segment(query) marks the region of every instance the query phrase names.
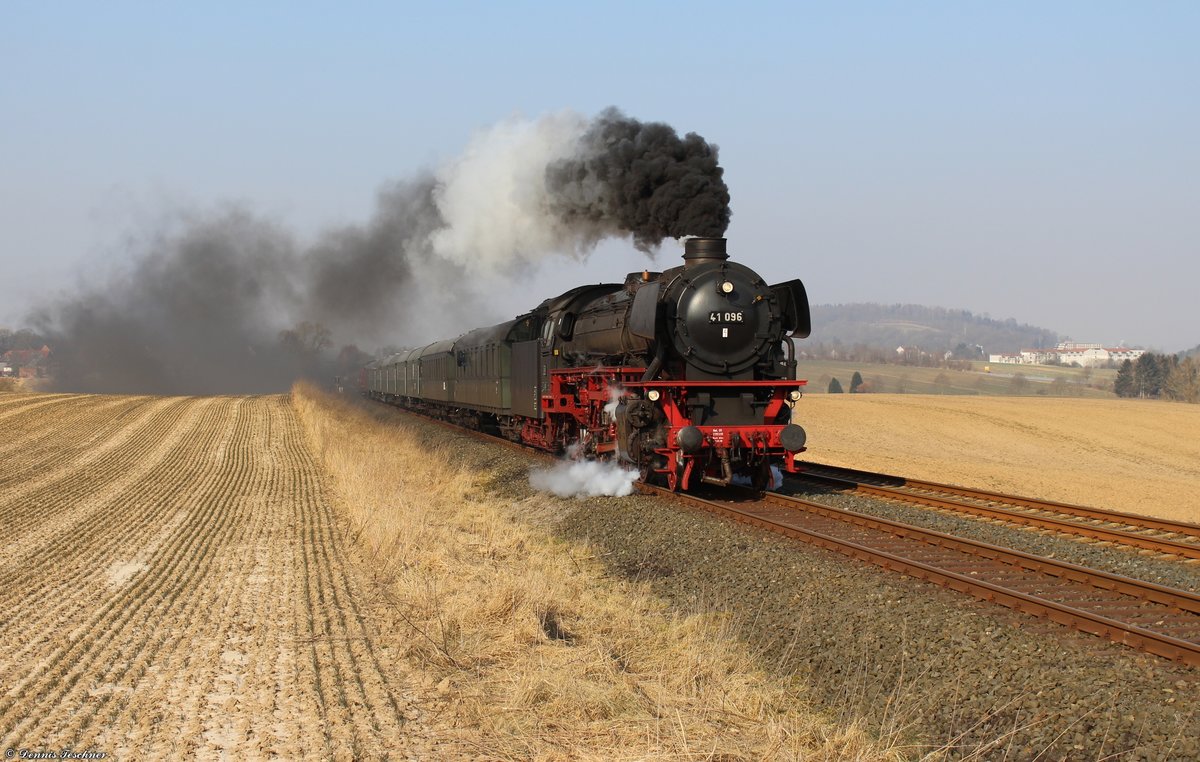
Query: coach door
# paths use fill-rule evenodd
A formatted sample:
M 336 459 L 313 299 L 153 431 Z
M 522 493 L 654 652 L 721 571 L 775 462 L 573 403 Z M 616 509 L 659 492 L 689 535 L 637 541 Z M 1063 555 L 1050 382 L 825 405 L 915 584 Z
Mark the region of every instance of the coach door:
M 512 385 L 511 390 L 512 408 L 513 414 L 536 418 L 541 418 L 541 408 L 540 404 L 542 384 L 541 340 L 534 339 L 529 341 L 513 342 L 512 347 L 511 363 L 512 369 Z

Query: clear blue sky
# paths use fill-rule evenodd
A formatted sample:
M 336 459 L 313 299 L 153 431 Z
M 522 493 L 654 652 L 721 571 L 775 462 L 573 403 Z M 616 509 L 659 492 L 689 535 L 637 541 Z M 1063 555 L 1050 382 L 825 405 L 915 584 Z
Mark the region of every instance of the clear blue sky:
M 304 235 L 369 217 L 380 185 L 455 155 L 475 130 L 517 113 L 530 118 L 566 107 L 590 115 L 611 104 L 642 120 L 660 120 L 718 143 L 732 196 L 731 252 L 773 280 L 803 277 L 814 302 L 900 302 L 957 307 L 1039 325 L 1088 341 L 1138 343 L 1173 352 L 1200 342 L 1200 2 L 686 3 L 290 3 L 4 2 L 0 4 L 0 324 L 15 325 L 45 288 L 65 288 L 123 254 L 125 237 L 174 209 L 240 202 Z M 618 278 L 642 260 L 611 245 L 585 264 L 563 263 L 502 300 L 496 309 L 515 311 L 560 285 Z

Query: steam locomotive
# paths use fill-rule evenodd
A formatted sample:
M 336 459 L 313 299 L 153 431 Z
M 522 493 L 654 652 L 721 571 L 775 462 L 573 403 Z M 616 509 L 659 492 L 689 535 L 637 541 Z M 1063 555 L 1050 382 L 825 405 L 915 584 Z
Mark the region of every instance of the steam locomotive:
M 806 381 L 796 379 L 795 339 L 810 335 L 809 304 L 800 279 L 770 286 L 750 268 L 729 260 L 725 238 L 686 239 L 683 265 L 660 272 L 631 273 L 623 283 L 582 286 L 544 301 L 535 309 L 508 322 L 401 353 L 366 366 L 360 379 L 366 396 L 547 450 L 616 461 L 638 469 L 643 480 L 685 490 L 700 482 L 726 486 L 740 475 L 760 490 L 774 485 L 773 462 L 794 473 L 794 455 L 805 450 L 806 434 L 791 416 Z

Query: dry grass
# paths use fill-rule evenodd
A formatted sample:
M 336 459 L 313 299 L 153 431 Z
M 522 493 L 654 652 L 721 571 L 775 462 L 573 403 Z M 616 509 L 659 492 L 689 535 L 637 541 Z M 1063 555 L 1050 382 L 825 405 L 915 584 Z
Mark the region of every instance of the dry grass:
M 18 391 L 20 387 L 18 379 L 12 378 L 0 378 L 0 393 L 9 392 L 14 392 Z
M 441 443 L 422 442 L 397 414 L 368 411 L 309 387 L 297 386 L 292 398 L 311 444 L 332 477 L 340 504 L 375 569 L 376 580 L 395 611 L 394 644 L 438 698 L 441 718 L 454 726 L 461 742 L 495 758 L 714 759 L 895 759 L 901 752 L 871 741 L 858 726 L 838 726 L 806 705 L 803 687 L 763 673 L 731 634 L 732 628 L 718 615 L 677 616 L 639 584 L 608 578 L 592 547 L 555 538 L 549 528 L 548 498 L 498 498 L 482 488 L 484 477 L 457 464 L 449 437 Z
M 1005 491 L 1032 496 L 1200 523 L 1196 497 L 1200 484 L 1200 406 L 1165 401 L 963 397 L 871 394 L 807 396 L 797 407 L 796 414 L 809 433 L 809 457 L 816 461 L 894 473 L 898 475 Z

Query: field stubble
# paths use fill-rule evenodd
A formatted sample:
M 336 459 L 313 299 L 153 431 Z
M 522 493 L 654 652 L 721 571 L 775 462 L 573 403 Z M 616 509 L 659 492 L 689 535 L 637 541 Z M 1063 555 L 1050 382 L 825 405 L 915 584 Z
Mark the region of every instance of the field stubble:
M 412 697 L 402 690 L 407 678 L 374 644 L 360 593 L 359 568 L 333 514 L 320 469 L 313 461 L 286 397 L 216 398 L 46 397 L 0 396 L 0 417 L 13 435 L 0 466 L 0 531 L 10 551 L 0 563 L 0 598 L 6 614 L 0 625 L 0 727 L 7 748 L 106 751 L 109 755 L 340 758 L 432 753 L 433 746 Z

